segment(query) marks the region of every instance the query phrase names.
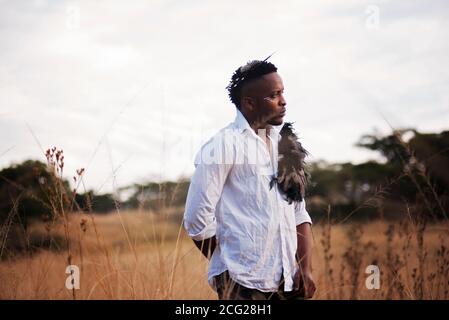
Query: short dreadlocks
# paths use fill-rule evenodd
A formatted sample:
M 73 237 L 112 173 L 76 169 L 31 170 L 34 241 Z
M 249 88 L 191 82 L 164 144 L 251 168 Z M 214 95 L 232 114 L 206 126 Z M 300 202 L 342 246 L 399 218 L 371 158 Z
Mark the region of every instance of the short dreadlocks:
M 239 110 L 240 108 L 240 101 L 242 88 L 247 84 L 253 80 L 258 78 L 262 76 L 273 72 L 277 72 L 277 67 L 273 64 L 267 61 L 269 57 L 262 61 L 258 60 L 254 60 L 249 62 L 245 65 L 238 68 L 233 74 L 231 80 L 229 84 L 226 88 L 228 90 L 228 94 L 231 101 Z

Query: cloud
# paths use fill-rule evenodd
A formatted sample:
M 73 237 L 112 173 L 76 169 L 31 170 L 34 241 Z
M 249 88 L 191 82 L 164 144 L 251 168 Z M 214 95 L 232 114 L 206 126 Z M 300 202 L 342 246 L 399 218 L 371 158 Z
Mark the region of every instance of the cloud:
M 287 121 L 294 121 L 304 143 L 316 159 L 322 158 L 332 161 L 362 161 L 377 155 L 353 146 L 359 137 L 376 127 L 386 133 L 388 129 L 382 114 L 395 125 L 437 131 L 447 128 L 449 73 L 447 58 L 449 54 L 448 33 L 448 5 L 446 1 L 344 1 L 316 1 L 312 3 L 259 1 L 207 3 L 201 2 L 136 1 L 131 5 L 118 1 L 19 1 L 1 2 L 0 19 L 0 106 L 0 153 L 14 147 L 0 158 L 0 165 L 4 166 L 30 157 L 42 159 L 42 155 L 27 127 L 27 122 L 45 148 L 55 145 L 65 148 L 68 178 L 79 167 L 89 167 L 86 178 L 88 187 L 97 188 L 107 181 L 102 190 L 107 191 L 112 189 L 111 171 L 122 163 L 115 180 L 119 186 L 153 177 L 173 178 L 193 173 L 193 158 L 202 141 L 234 119 L 235 114 L 224 89 L 234 69 L 253 58 L 263 58 L 276 51 L 272 58 L 284 80 L 288 104 Z M 378 6 L 378 28 L 367 27 L 370 6 Z

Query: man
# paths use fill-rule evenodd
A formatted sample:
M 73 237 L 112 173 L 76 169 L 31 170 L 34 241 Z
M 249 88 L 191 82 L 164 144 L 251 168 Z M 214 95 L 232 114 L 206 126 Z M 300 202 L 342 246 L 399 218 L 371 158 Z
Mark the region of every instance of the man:
M 311 219 L 305 207 L 304 192 L 306 176 L 303 169 L 303 160 L 306 153 L 292 132 L 290 124 L 286 124 L 279 130 L 286 112 L 286 102 L 283 96 L 284 86 L 275 66 L 266 60 L 252 61 L 236 70 L 227 89 L 231 100 L 236 107 L 237 115 L 234 122 L 224 128 L 203 145 L 195 160 L 196 168 L 189 188 L 184 216 L 184 227 L 202 253 L 210 260 L 208 276 L 209 285 L 217 291 L 219 299 L 280 299 L 311 298 L 315 291 L 311 262 Z

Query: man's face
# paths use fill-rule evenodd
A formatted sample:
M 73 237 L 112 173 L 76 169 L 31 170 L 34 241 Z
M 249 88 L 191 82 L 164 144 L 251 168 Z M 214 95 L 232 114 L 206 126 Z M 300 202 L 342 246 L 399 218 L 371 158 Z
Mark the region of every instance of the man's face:
M 242 93 L 242 112 L 253 122 L 257 123 L 259 127 L 264 127 L 267 125 L 281 125 L 286 112 L 286 102 L 283 96 L 284 85 L 281 78 L 277 72 L 273 72 L 265 75 L 248 84 L 247 88 L 244 89 Z

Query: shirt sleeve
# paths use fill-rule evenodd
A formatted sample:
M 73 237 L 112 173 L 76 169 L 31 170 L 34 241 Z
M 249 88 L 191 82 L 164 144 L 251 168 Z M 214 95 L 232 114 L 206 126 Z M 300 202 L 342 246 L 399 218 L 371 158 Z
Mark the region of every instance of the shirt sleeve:
M 224 163 L 206 163 L 200 159 L 201 155 L 201 149 L 195 160 L 195 171 L 191 179 L 186 201 L 183 225 L 189 236 L 194 240 L 199 241 L 210 238 L 216 234 L 216 221 L 215 212 L 217 204 L 220 199 L 224 185 L 232 165 Z
M 297 226 L 304 223 L 308 223 L 312 224 L 312 221 L 310 216 L 306 209 L 306 205 L 305 200 L 304 198 L 303 200 L 298 203 L 299 202 L 295 202 L 295 214 L 296 224 Z

